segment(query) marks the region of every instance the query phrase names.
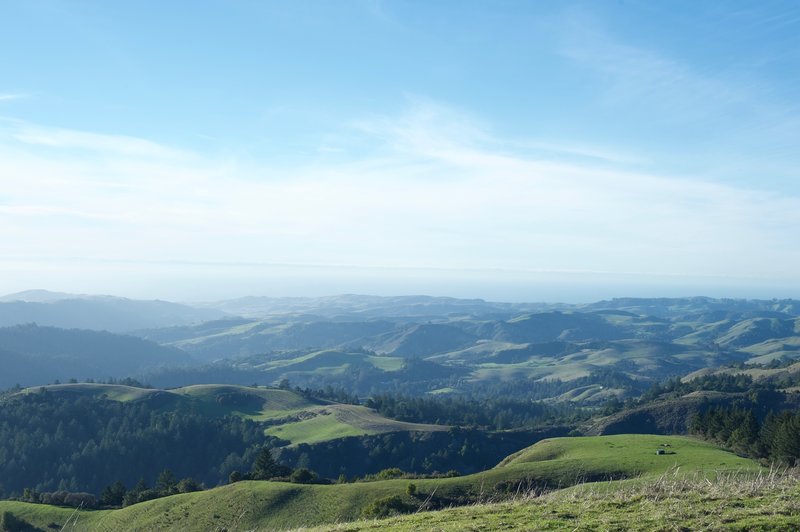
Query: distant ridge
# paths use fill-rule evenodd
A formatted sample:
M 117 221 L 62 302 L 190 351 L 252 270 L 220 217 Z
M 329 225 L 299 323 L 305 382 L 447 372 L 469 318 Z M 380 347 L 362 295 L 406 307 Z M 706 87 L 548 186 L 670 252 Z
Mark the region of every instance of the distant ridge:
M 140 329 L 193 324 L 227 317 L 223 311 L 209 308 L 197 308 L 177 303 L 157 300 L 134 300 L 120 297 L 104 295 L 78 295 L 37 289 L 20 292 L 0 297 L 0 327 L 32 323 L 48 326 L 97 330 L 106 330 L 112 332 L 126 332 Z
M 0 374 L 0 389 L 10 388 L 16 384 L 31 386 L 46 384 L 55 380 L 80 379 L 91 378 L 95 379 L 120 378 L 138 374 L 147 369 L 164 366 L 180 366 L 193 363 L 193 359 L 190 355 L 174 347 L 166 347 L 137 337 L 114 334 L 108 332 L 73 329 L 69 330 L 28 324 L 0 329 L 0 367 L 4 368 Z
M 44 303 L 48 303 L 66 299 L 85 299 L 95 297 L 104 297 L 100 296 L 81 295 L 62 292 L 57 292 L 41 289 L 33 289 L 10 294 L 0 297 L 0 302 L 13 302 Z

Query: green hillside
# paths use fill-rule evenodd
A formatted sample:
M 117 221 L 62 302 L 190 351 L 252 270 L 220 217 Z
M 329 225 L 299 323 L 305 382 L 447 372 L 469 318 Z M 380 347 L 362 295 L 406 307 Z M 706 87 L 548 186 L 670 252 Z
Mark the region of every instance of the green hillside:
M 418 395 L 445 388 L 468 394 L 501 389 L 508 383 L 528 385 L 528 397 L 596 406 L 612 398 L 635 397 L 656 382 L 695 371 L 741 363 L 765 363 L 800 356 L 800 321 L 794 301 L 717 300 L 703 297 L 672 299 L 620 299 L 576 306 L 490 306 L 474 314 L 454 313 L 413 317 L 399 312 L 373 316 L 368 314 L 269 314 L 261 319 L 229 319 L 198 325 L 140 332 L 144 337 L 186 351 L 213 364 L 199 368 L 161 369 L 148 373 L 146 379 L 164 388 L 198 382 L 275 383 L 288 378 L 293 384 L 313 388 L 345 388 L 359 395 L 387 392 Z M 410 363 L 425 361 L 425 371 L 414 371 Z M 565 384 L 561 386 L 545 386 L 544 382 Z
M 123 509 L 76 512 L 77 527 L 83 530 L 163 530 L 276 529 L 327 524 L 358 519 L 372 503 L 396 495 L 404 507 L 412 511 L 427 503 L 433 509 L 513 496 L 517 492 L 533 489 L 558 489 L 589 481 L 629 478 L 646 482 L 666 473 L 677 477 L 701 475 L 713 478 L 722 472 L 755 473 L 760 469 L 756 463 L 697 440 L 681 437 L 635 435 L 602 437 L 565 438 L 546 440 L 510 457 L 494 468 L 480 473 L 461 477 L 407 480 L 403 479 L 332 485 L 307 485 L 273 482 L 248 481 L 224 486 L 203 492 L 178 495 L 134 505 Z M 52 523 L 63 526 L 73 511 L 48 506 L 1 501 L 0 512 L 8 511 L 42 529 Z M 416 493 L 408 494 L 408 483 L 416 485 Z M 672 454 L 656 455 L 657 449 L 663 449 Z M 609 486 L 626 484 L 608 483 Z
M 399 431 L 421 431 L 426 432 L 447 430 L 449 428 L 441 425 L 410 423 L 392 420 L 378 414 L 373 410 L 359 405 L 330 405 L 306 409 L 302 411 L 303 417 L 297 421 L 285 423 L 266 429 L 267 434 L 289 441 L 293 444 L 306 443 L 315 443 L 348 436 L 357 436 Z
M 367 435 L 401 431 L 417 431 L 426 432 L 447 430 L 448 426 L 402 422 L 387 418 L 364 406 L 339 404 L 307 397 L 291 390 L 272 388 L 204 384 L 166 390 L 148 389 L 129 386 L 91 383 L 77 383 L 28 388 L 19 393 L 47 393 L 76 395 L 124 402 L 133 401 L 147 401 L 163 410 L 169 410 L 180 407 L 214 417 L 231 415 L 266 423 L 265 433 L 287 441 L 292 444 L 321 442 L 342 437 Z
M 796 477 L 788 476 L 773 478 L 763 476 L 724 478 L 708 482 L 704 479 L 679 479 L 666 475 L 650 482 L 625 485 L 625 482 L 584 486 L 536 497 L 523 496 L 514 502 L 482 504 L 380 520 L 367 520 L 301 529 L 306 532 L 340 531 L 355 532 L 377 530 L 409 531 L 518 530 L 572 530 L 576 531 L 615 530 L 659 531 L 672 530 L 797 530 L 800 526 L 800 513 L 796 504 L 800 494 L 800 484 Z

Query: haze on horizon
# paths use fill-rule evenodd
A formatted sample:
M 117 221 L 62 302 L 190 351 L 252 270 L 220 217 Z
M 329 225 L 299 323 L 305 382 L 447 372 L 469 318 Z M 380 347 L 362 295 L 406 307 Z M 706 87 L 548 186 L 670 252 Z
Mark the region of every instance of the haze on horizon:
M 243 1 L 193 3 L 10 0 L 1 8 L 0 46 L 7 51 L 0 74 L 0 294 L 34 288 L 189 301 L 221 299 L 246 295 L 427 294 L 509 301 L 587 301 L 616 296 L 800 297 L 800 145 L 800 5 L 793 2 L 419 2 L 385 1 L 262 3 Z

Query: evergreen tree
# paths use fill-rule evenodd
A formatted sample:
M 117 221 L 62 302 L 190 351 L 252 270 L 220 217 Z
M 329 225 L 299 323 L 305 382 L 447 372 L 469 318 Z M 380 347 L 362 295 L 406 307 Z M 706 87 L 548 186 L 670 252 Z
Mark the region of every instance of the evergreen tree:
M 255 480 L 267 480 L 280 475 L 280 467 L 272 456 L 270 451 L 267 447 L 263 447 L 257 456 L 251 476 Z
M 103 491 L 100 498 L 100 504 L 107 506 L 121 506 L 123 502 L 127 490 L 123 482 L 119 480 L 114 483 L 106 487 Z
M 170 469 L 164 469 L 159 475 L 155 486 L 156 490 L 165 495 L 174 494 L 177 490 L 177 483 L 174 475 Z

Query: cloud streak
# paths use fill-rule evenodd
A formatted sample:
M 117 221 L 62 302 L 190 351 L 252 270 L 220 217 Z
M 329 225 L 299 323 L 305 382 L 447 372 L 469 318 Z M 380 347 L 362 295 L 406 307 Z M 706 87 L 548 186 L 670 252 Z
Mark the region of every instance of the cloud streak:
M 288 169 L 190 155 L 146 140 L 29 126 L 5 136 L 0 144 L 0 235 L 6 255 L 26 258 L 79 257 L 88 261 L 154 261 L 274 263 L 320 265 L 345 264 L 363 267 L 474 270 L 635 272 L 642 275 L 775 278 L 797 280 L 800 258 L 794 242 L 800 228 L 800 199 L 687 178 L 634 171 L 625 165 L 554 159 L 540 152 L 520 149 L 520 141 L 502 139 L 467 114 L 430 101 L 417 100 L 400 116 L 358 120 L 356 131 L 375 148 L 372 156 L 330 163 L 311 163 Z
M 12 136 L 17 140 L 24 143 L 51 147 L 84 150 L 100 153 L 141 157 L 170 158 L 180 158 L 188 156 L 188 153 L 144 139 L 122 135 L 99 134 L 67 129 L 43 127 L 27 124 L 20 124 Z
M 0 101 L 11 101 L 16 100 L 25 99 L 29 97 L 29 95 L 20 93 L 0 93 Z

